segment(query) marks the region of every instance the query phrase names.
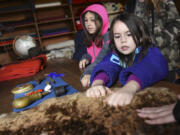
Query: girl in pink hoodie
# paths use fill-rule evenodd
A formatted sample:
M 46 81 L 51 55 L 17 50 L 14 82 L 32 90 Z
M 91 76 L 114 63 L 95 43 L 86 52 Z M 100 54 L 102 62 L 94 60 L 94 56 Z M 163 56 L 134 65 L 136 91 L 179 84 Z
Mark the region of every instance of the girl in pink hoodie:
M 109 38 L 108 29 L 109 25 L 108 14 L 106 10 L 103 5 L 98 4 L 94 4 L 89 6 L 82 12 L 81 17 L 81 24 L 83 25 L 84 39 L 84 44 L 86 47 L 87 53 L 83 55 L 79 63 L 79 67 L 80 69 L 84 69 L 85 67 L 85 70 L 81 77 L 81 82 L 84 87 L 87 87 L 90 81 L 90 75 L 95 65 L 101 61 L 104 57 L 110 50 L 109 45 Z

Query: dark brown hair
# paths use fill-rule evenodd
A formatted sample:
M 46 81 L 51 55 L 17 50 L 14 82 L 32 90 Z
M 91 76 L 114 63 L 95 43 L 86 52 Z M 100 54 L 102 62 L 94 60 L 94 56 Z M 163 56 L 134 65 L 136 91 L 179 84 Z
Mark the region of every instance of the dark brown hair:
M 126 13 L 124 12 L 114 18 L 111 24 L 110 29 L 110 39 L 111 49 L 119 56 L 120 60 L 128 66 L 131 66 L 133 63 L 133 59 L 135 52 L 128 55 L 123 55 L 125 54 L 120 53 L 116 47 L 114 40 L 113 28 L 114 26 L 117 21 L 123 21 L 121 22 L 125 23 L 129 30 L 132 35 L 132 37 L 136 45 L 136 48 L 140 46 L 141 46 L 141 59 L 145 56 L 147 51 L 150 46 L 153 46 L 149 30 L 148 29 L 148 28 L 142 20 L 143 19 L 141 19 L 135 15 Z
M 82 16 L 82 22 L 84 29 L 84 36 L 85 34 L 84 39 L 84 44 L 88 47 L 90 47 L 92 44 L 92 42 L 95 42 L 95 45 L 98 47 L 102 47 L 103 36 L 102 33 L 102 23 L 103 25 L 102 19 L 97 13 L 90 11 L 85 12 Z M 87 13 L 90 12 L 94 14 L 95 16 L 95 24 L 97 28 L 96 32 L 93 34 L 89 34 L 89 33 L 86 28 L 85 25 L 85 17 L 86 13 Z

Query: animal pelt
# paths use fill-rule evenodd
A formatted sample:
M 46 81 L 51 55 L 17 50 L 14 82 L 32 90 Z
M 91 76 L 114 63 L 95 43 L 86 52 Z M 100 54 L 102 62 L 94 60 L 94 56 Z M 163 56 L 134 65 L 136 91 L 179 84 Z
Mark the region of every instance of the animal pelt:
M 30 135 L 28 134 L 37 135 L 166 135 L 174 135 L 180 133 L 179 125 L 175 123 L 171 124 L 162 125 L 156 126 L 152 126 L 145 124 L 143 119 L 138 117 L 136 111 L 137 108 L 157 106 L 174 103 L 176 100 L 176 95 L 166 88 L 151 87 L 137 93 L 131 104 L 123 107 L 113 107 L 108 105 L 104 102 L 104 98 L 87 98 L 84 93 L 79 93 L 67 96 L 60 98 L 52 98 L 45 101 L 38 106 L 32 109 L 18 113 L 11 113 L 5 114 L 0 117 L 0 134 L 5 135 Z

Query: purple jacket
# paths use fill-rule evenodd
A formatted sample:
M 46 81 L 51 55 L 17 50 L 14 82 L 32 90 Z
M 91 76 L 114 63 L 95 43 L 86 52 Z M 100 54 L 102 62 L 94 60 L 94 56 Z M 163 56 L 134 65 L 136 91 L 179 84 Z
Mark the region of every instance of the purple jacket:
M 135 56 L 134 61 L 132 66 L 127 68 L 122 64 L 118 56 L 113 52 L 109 53 L 94 69 L 91 75 L 91 84 L 96 75 L 101 72 L 105 72 L 108 76 L 109 78 L 109 82 L 105 85 L 108 87 L 112 86 L 118 78 L 122 85 L 125 85 L 128 78 L 130 74 L 134 74 L 140 80 L 142 84 L 142 89 L 146 87 L 150 86 L 155 83 L 165 78 L 168 74 L 168 64 L 164 57 L 162 55 L 160 51 L 157 47 L 151 47 L 153 48 L 149 48 L 146 55 L 143 59 L 139 61 L 140 55 L 140 50 Z

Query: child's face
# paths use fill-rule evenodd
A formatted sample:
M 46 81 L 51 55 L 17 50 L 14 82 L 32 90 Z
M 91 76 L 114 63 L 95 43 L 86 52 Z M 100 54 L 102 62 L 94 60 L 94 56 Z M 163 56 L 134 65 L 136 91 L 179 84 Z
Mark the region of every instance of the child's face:
M 134 52 L 135 48 L 136 50 L 136 45 L 130 32 L 128 28 L 125 23 L 121 22 L 122 21 L 118 21 L 114 24 L 113 31 L 115 45 L 119 52 L 125 55 L 127 55 L 133 52 Z
M 95 14 L 90 12 L 87 12 L 85 15 L 85 20 L 84 18 L 85 22 L 85 26 L 87 30 L 90 34 L 94 34 L 96 32 L 97 28 L 95 22 Z

